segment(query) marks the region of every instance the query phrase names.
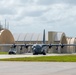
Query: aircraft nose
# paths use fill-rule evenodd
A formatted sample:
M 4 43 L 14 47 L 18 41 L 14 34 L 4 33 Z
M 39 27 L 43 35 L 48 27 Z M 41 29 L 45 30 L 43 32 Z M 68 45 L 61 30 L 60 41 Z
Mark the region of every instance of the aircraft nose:
M 34 51 L 36 48 L 33 48 Z
M 33 47 L 33 51 L 36 51 L 38 49 L 34 48 Z

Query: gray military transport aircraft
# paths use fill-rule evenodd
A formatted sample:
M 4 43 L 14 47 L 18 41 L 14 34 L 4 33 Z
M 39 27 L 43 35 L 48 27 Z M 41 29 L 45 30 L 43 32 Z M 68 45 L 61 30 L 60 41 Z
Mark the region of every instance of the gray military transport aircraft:
M 33 56 L 34 55 L 36 55 L 41 54 L 46 55 L 47 49 L 47 47 L 51 48 L 52 46 L 56 46 L 57 47 L 56 50 L 58 50 L 59 45 L 62 49 L 64 46 L 76 46 L 76 44 L 45 44 L 45 29 L 43 32 L 43 40 L 42 44 L 36 44 L 38 43 L 34 44 L 0 44 L 0 46 L 11 46 L 11 48 L 8 53 L 9 54 L 16 54 L 17 53 L 16 46 L 21 46 L 20 50 L 22 50 L 23 45 L 26 49 L 30 46 L 32 47 Z

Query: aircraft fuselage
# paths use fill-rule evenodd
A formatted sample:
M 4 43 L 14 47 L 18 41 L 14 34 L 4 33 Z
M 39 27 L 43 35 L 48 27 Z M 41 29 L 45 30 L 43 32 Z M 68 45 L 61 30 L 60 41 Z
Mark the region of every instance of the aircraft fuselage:
M 42 45 L 44 44 L 36 44 L 32 46 L 33 55 L 37 54 L 41 54 L 46 55 L 46 49 L 48 49 L 44 46 Z

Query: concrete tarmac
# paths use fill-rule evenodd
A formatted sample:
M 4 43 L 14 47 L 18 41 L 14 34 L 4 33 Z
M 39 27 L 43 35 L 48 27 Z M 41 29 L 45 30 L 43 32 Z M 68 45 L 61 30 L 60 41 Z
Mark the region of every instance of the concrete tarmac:
M 0 62 L 0 75 L 76 75 L 76 63 L 68 62 L 2 62 L 4 61 Z

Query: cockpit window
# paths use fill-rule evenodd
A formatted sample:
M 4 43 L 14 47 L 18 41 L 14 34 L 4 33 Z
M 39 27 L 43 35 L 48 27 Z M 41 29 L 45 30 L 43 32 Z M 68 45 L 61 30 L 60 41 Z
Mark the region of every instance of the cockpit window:
M 42 46 L 41 48 L 41 45 L 35 45 L 31 48 L 34 49 L 41 50 Z

